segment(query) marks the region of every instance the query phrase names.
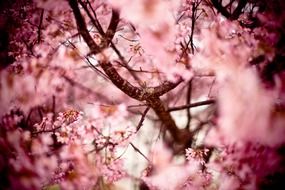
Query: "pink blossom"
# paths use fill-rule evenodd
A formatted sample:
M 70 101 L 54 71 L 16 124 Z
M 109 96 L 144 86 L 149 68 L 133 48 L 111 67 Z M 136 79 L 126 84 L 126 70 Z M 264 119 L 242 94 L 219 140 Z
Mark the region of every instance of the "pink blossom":
M 194 175 L 196 174 L 194 174 L 197 170 L 197 169 L 195 165 L 170 165 L 157 171 L 157 173 L 151 176 L 145 177 L 143 179 L 150 187 L 152 189 L 158 189 L 169 190 L 180 189 L 183 184 L 185 183 L 189 176 Z
M 187 148 L 189 149 L 186 149 L 185 155 L 187 160 L 190 162 L 196 161 L 197 162 L 201 164 L 205 164 L 204 158 L 207 154 L 208 150 L 209 151 L 208 149 L 202 150 L 198 150 L 200 149 L 196 150 L 191 148 Z
M 170 3 L 162 0 L 119 0 L 121 1 L 109 0 L 110 4 L 116 8 L 120 9 L 123 17 L 134 23 L 139 23 L 145 26 L 149 26 L 154 24 L 161 23 L 162 23 L 168 20 L 167 19 L 171 18 L 171 14 L 169 10 L 169 7 Z M 128 5 L 128 7 L 125 6 Z
M 40 0 L 30 1 L 14 0 L 1 6 L 1 12 L 6 18 L 0 20 L 1 45 L 0 60 L 0 175 L 4 183 L 0 183 L 0 189 L 116 189 L 117 182 L 123 178 L 132 182 L 122 189 L 134 189 L 141 185 L 148 189 L 168 190 L 239 189 L 260 189 L 264 184 L 269 186 L 280 182 L 284 174 L 284 151 L 285 93 L 283 29 L 284 21 L 284 3 L 277 1 L 273 3 L 253 1 L 245 1 L 161 0 L 91 0 L 87 1 L 69 0 Z M 131 146 L 134 155 L 129 154 Z

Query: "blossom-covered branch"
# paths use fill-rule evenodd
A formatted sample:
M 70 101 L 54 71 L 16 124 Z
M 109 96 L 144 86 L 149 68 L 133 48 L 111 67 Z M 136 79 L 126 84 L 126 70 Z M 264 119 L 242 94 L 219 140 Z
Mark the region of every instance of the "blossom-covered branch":
M 170 114 L 167 111 L 159 97 L 171 90 L 181 83 L 183 81 L 181 77 L 176 83 L 168 82 L 168 81 L 163 83 L 157 87 L 152 88 L 148 90 L 139 88 L 134 86 L 129 82 L 125 79 L 120 76 L 120 75 L 109 61 L 104 58 L 98 61 L 100 65 L 113 84 L 126 94 L 131 97 L 137 100 L 142 101 L 147 101 L 151 108 L 153 108 L 155 112 L 165 127 L 171 134 L 174 140 L 179 144 L 183 144 L 185 147 L 191 137 L 190 132 L 184 131 L 179 130 Z M 80 33 L 83 37 L 92 52 L 97 53 L 96 45 L 98 47 L 95 42 L 92 38 L 87 29 L 85 24 L 79 24 L 83 19 L 78 6 L 77 0 L 69 0 L 69 3 L 72 9 L 75 16 L 76 22 Z M 93 42 L 90 42 L 85 40 L 89 40 Z
M 285 163 L 284 149 L 285 145 L 285 82 L 284 65 L 285 45 L 284 41 L 285 3 L 280 0 L 133 0 L 16 0 L 0 3 L 0 20 L 0 51 L 2 62 L 0 66 L 0 176 L 0 189 L 60 189 L 64 190 L 81 189 L 161 189 L 166 190 L 213 189 L 284 189 Z M 11 55 L 13 64 L 4 61 Z

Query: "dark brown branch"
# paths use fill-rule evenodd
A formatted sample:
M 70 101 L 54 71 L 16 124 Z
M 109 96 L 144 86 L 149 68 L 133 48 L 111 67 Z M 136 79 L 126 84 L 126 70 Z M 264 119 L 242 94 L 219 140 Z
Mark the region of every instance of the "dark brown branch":
M 78 30 L 81 35 L 88 46 L 92 52 L 93 53 L 97 54 L 98 53 L 101 51 L 99 47 L 92 38 L 87 29 L 87 27 L 84 19 L 82 15 L 78 6 L 77 0 L 69 0 L 69 4 L 72 9 L 72 10 L 74 14 Z
M 188 83 L 188 87 L 187 91 L 186 102 L 187 105 L 191 104 L 192 90 L 192 80 L 194 79 L 191 79 Z M 188 128 L 190 128 L 191 118 L 192 118 L 190 109 L 185 110 L 187 111 L 187 119 L 186 128 L 190 129 Z
M 210 99 L 212 100 L 207 100 L 199 102 L 189 104 L 175 107 L 170 108 L 167 110 L 168 112 L 177 111 L 184 109 L 192 108 L 195 107 L 207 105 L 213 104 L 217 101 Z
M 130 143 L 130 144 L 134 150 L 140 154 L 150 163 L 152 162 L 138 149 L 133 143 Z
M 219 12 L 225 17 L 228 19 L 233 20 L 235 20 L 239 18 L 240 14 L 241 14 L 244 7 L 246 6 L 247 2 L 246 0 L 239 0 L 239 2 L 237 6 L 233 12 L 234 13 L 229 12 L 227 9 L 227 8 L 229 5 L 229 4 L 225 7 L 222 6 L 222 2 L 220 2 L 217 0 L 211 0 L 211 1 L 213 5 L 217 10 Z
M 28 43 L 27 40 L 26 41 L 23 37 L 22 42 L 26 45 L 27 51 L 28 49 L 30 53 L 32 56 L 36 56 L 35 55 L 33 51 L 33 45 L 35 44 Z
M 55 109 L 56 107 L 56 98 L 54 94 L 52 97 L 52 109 L 51 110 L 53 114 L 52 117 L 52 121 L 54 122 L 56 118 L 56 113 Z
M 195 47 L 194 44 L 193 40 L 194 34 L 195 24 L 196 22 L 199 17 L 203 12 L 202 12 L 197 16 L 198 7 L 202 1 L 203 0 L 201 0 L 193 2 L 192 6 L 191 25 L 191 31 L 190 35 L 188 35 L 189 38 L 187 44 L 185 40 L 185 47 L 181 42 L 181 44 L 183 51 L 182 50 L 180 61 L 184 58 L 186 58 L 187 60 L 188 55 L 188 51 L 190 51 L 189 46 L 190 44 L 191 49 L 191 53 L 194 54 Z M 188 68 L 189 66 L 186 60 L 186 67 Z
M 98 31 L 102 34 L 104 33 L 104 31 L 98 19 L 97 20 L 97 15 L 91 4 L 89 0 L 85 1 L 87 2 L 87 4 L 91 10 L 94 16 L 95 20 L 97 23 L 98 27 Z
M 133 78 L 140 84 L 142 83 L 140 79 L 136 74 L 137 73 L 132 72 L 132 68 L 128 65 L 128 63 L 125 59 L 121 54 L 120 52 L 112 41 L 113 38 L 115 34 L 119 21 L 120 21 L 119 12 L 112 10 L 112 16 L 110 22 L 110 23 L 106 32 L 104 35 L 105 39 L 105 45 L 103 45 L 107 47 L 110 43 L 112 49 L 115 51 L 121 61 L 123 65 L 130 73 Z
M 197 9 L 196 3 L 193 3 L 192 6 L 192 16 L 191 21 L 192 19 L 191 28 L 191 33 L 189 37 L 189 40 L 191 49 L 191 53 L 194 54 L 194 45 L 193 41 L 194 31 L 196 19 Z M 188 49 L 188 45 L 187 43 L 187 47 Z
M 122 78 L 110 62 L 106 61 L 106 62 L 103 61 L 99 63 L 102 68 L 106 74 L 115 86 L 125 93 L 129 96 L 133 98 L 141 101 L 144 100 L 143 94 L 144 94 L 142 90 L 141 89 L 136 87 L 131 84 L 126 80 Z M 92 53 L 99 53 L 99 48 L 98 46 L 92 38 L 87 29 L 87 27 L 83 18 L 80 12 L 78 5 L 77 0 L 69 0 L 69 3 L 73 11 L 77 25 L 79 32 L 82 36 L 85 42 L 86 42 Z
M 120 20 L 120 16 L 118 12 L 116 10 L 112 10 L 112 16 L 107 30 L 106 33 L 104 32 L 102 27 L 97 17 L 96 13 L 92 7 L 89 1 L 87 1 L 88 4 L 93 13 L 93 17 L 91 14 L 86 4 L 80 0 L 79 1 L 80 5 L 81 5 L 87 14 L 92 23 L 98 31 L 102 38 L 103 39 L 101 44 L 99 45 L 101 49 L 107 48 L 109 45 L 110 43 L 111 45 L 111 47 L 115 52 L 118 56 L 122 63 L 121 64 L 130 71 L 130 73 L 135 80 L 140 84 L 141 82 L 139 78 L 136 74 L 132 72 L 131 68 L 128 66 L 127 62 L 115 45 L 112 41 L 112 40 L 114 36 L 118 25 Z
M 230 2 L 227 2 L 229 3 L 225 5 L 225 8 L 231 7 L 232 5 L 235 1 L 236 0 L 230 0 Z
M 100 65 L 106 74 L 113 83 L 114 84 L 121 90 L 128 95 L 133 98 L 141 101 L 146 99 L 150 94 L 147 90 L 147 92 L 139 88 L 134 86 L 127 81 L 128 80 L 123 79 L 112 65 L 110 62 L 101 62 Z M 99 48 L 88 32 L 87 27 L 78 7 L 78 4 L 76 0 L 69 0 L 69 2 L 75 16 L 76 21 L 78 29 L 83 38 L 89 47 L 92 53 L 94 53 L 98 52 Z M 153 88 L 154 90 L 152 94 L 156 96 L 160 96 L 164 94 L 173 89 L 183 81 L 181 77 L 176 83 L 174 83 L 167 81 L 162 84 L 162 85 Z M 118 16 L 116 12 L 113 18 L 117 20 Z M 110 21 L 114 23 L 117 21 Z
M 145 100 L 149 95 L 144 92 L 139 88 L 133 86 L 126 80 L 121 77 L 113 67 L 110 63 L 101 63 L 100 65 L 113 83 L 120 89 L 131 97 L 140 100 Z M 82 16 L 78 7 L 78 4 L 76 0 L 69 0 L 71 6 L 74 13 L 78 29 L 83 38 L 86 42 L 90 49 L 92 53 L 96 53 L 98 51 L 97 48 L 99 48 L 88 32 L 85 22 Z M 110 38 L 113 38 L 117 26 L 119 21 L 119 13 L 115 11 L 112 11 L 112 17 L 109 26 L 107 30 L 108 39 L 108 43 L 111 43 L 111 46 L 115 51 L 127 69 L 130 69 L 126 63 L 123 57 L 112 42 Z M 166 93 L 173 89 L 183 81 L 181 77 L 176 83 L 166 81 L 162 84 L 160 86 L 154 87 L 154 93 L 150 93 L 156 96 L 161 96 Z M 139 82 L 140 82 L 139 78 L 131 72 L 132 76 Z M 126 91 L 123 89 L 131 90 L 131 92 Z M 108 75 L 105 69 L 107 69 L 109 74 Z M 83 24 L 81 23 L 83 19 Z M 118 79 L 120 81 L 115 81 Z M 104 35 L 106 34 L 101 34 Z
M 147 107 L 143 113 L 141 118 L 137 126 L 136 131 L 140 131 L 139 130 L 142 126 L 147 113 L 149 111 L 150 107 Z
M 247 2 L 246 0 L 239 0 L 239 1 L 238 5 L 234 11 L 231 16 L 231 19 L 234 20 L 238 19 L 240 15 L 241 14 L 244 7 L 246 6 Z
M 177 82 L 173 83 L 174 82 L 166 81 L 162 83 L 162 84 L 158 86 L 153 88 L 153 92 L 152 94 L 156 96 L 161 96 L 166 93 L 177 87 L 182 81 L 183 83 L 183 79 L 181 78 L 179 78 Z
M 211 1 L 213 5 L 217 10 L 219 12 L 225 17 L 229 19 L 231 16 L 231 15 L 227 10 L 225 7 L 223 7 L 221 3 L 217 0 L 211 0 Z
M 102 27 L 101 26 L 97 18 L 96 12 L 93 9 L 89 1 L 88 1 L 85 3 L 81 1 L 83 0 L 79 0 L 80 5 L 81 5 L 87 14 L 92 23 L 101 35 L 104 36 L 105 34 Z M 88 4 L 90 8 L 93 13 L 93 17 L 89 10 L 86 4 L 87 3 L 88 3 Z
M 100 35 L 101 35 L 103 40 L 102 44 L 100 44 L 100 46 L 102 49 L 108 47 L 109 44 L 111 43 L 116 31 L 118 25 L 120 20 L 120 17 L 119 12 L 113 9 L 112 10 L 112 14 L 110 22 L 106 32 L 105 33 L 97 17 L 96 13 L 92 7 L 89 1 L 87 1 L 88 4 L 93 13 L 93 17 L 91 14 L 86 4 L 80 0 L 79 1 L 80 5 L 81 5 L 87 14 L 92 23 L 98 31 Z
M 133 108 L 142 107 L 149 106 L 146 104 L 139 104 L 135 105 L 131 105 L 127 106 L 128 109 Z
M 42 25 L 43 21 L 44 9 L 42 9 L 40 17 L 40 21 L 37 32 L 38 36 L 37 37 L 37 43 L 40 43 L 41 39 L 41 33 Z
M 112 40 L 114 36 L 120 20 L 120 16 L 118 12 L 117 11 L 113 9 L 112 12 L 112 16 L 107 30 L 105 34 L 105 38 L 106 38 L 108 43 L 110 43 Z
M 100 65 L 113 84 L 123 92 L 129 96 L 137 100 L 141 101 L 145 100 L 146 95 L 143 91 L 143 90 L 139 88 L 134 86 L 125 79 L 121 77 L 114 67 L 112 65 L 110 62 L 101 62 Z
M 144 89 L 136 87 L 129 83 L 126 79 L 122 78 L 113 66 L 108 60 L 103 60 L 99 64 L 109 78 L 116 87 L 129 96 L 137 100 L 142 101 L 146 101 L 155 112 L 165 127 L 171 135 L 175 143 L 182 146 L 183 149 L 187 146 L 192 139 L 192 136 L 188 130 L 180 130 L 176 125 L 173 119 L 170 114 L 164 106 L 162 102 L 158 97 L 162 95 L 173 89 L 183 81 L 181 77 L 176 83 L 166 81 L 162 85 L 150 89 L 146 88 Z M 91 51 L 91 53 L 98 53 L 99 51 L 98 45 L 93 40 L 88 31 L 84 20 L 79 10 L 77 0 L 69 0 L 69 3 L 74 13 L 78 29 L 84 40 L 87 44 Z
M 95 66 L 97 65 L 92 64 L 92 63 L 89 58 L 88 56 L 84 55 L 83 56 L 79 55 L 82 59 L 86 60 L 85 63 L 89 65 L 87 66 L 91 68 L 96 72 L 102 77 L 107 80 L 108 80 L 108 77 L 104 74 L 106 73 L 104 73 Z M 78 51 L 77 48 L 74 43 L 68 40 L 65 42 L 68 42 L 69 46 L 70 44 L 74 50 Z
M 115 51 L 122 63 L 120 63 L 122 66 L 126 68 L 134 79 L 141 85 L 142 82 L 141 81 L 137 75 L 135 75 L 137 74 L 133 72 L 131 67 L 130 67 L 125 59 L 121 54 L 120 52 L 112 41 L 110 41 L 112 49 Z
M 197 134 L 200 130 L 201 131 L 202 128 L 207 124 L 209 124 L 209 121 L 200 121 L 199 124 L 195 127 L 196 128 L 191 131 L 193 134 Z
M 153 109 L 161 121 L 162 121 L 166 128 L 167 129 L 169 130 L 175 140 L 178 140 L 179 129 L 177 127 L 173 119 L 170 115 L 166 110 L 163 104 L 159 98 L 157 97 L 149 97 L 147 101 L 149 104 Z
M 150 97 L 146 100 L 148 104 L 149 104 L 156 114 L 162 123 L 166 130 L 168 130 L 177 146 L 178 145 L 180 145 L 184 148 L 191 144 L 192 140 L 192 136 L 189 130 L 179 129 L 176 124 L 172 117 L 165 107 L 162 102 L 158 97 L 157 97 L 154 96 Z M 181 147 L 172 147 L 178 151 Z

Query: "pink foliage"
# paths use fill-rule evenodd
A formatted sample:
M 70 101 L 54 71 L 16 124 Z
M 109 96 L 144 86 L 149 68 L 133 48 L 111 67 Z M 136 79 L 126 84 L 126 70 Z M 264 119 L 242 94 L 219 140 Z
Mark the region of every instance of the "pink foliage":
M 285 174 L 284 159 L 285 120 L 284 11 L 285 5 L 280 1 L 264 1 L 172 0 L 34 0 L 18 0 L 1 3 L 0 11 L 0 28 L 0 180 L 0 189 L 69 189 L 116 189 L 127 180 L 132 181 L 122 189 L 178 190 L 227 189 L 272 189 L 285 186 L 283 180 Z

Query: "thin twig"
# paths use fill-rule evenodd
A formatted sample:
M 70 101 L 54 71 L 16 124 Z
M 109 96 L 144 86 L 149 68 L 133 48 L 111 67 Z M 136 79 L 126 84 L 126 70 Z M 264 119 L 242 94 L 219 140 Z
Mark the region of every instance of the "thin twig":
M 189 104 L 187 105 L 191 104 L 192 90 L 192 83 L 193 79 L 192 79 L 188 82 L 188 86 L 186 100 L 186 104 Z M 192 118 L 190 109 L 185 110 L 187 111 L 187 119 L 186 128 L 190 129 L 188 128 L 190 128 L 191 118 Z
M 147 107 L 144 111 L 140 120 L 136 128 L 136 132 L 138 132 L 142 126 L 147 113 L 149 111 L 150 107 Z
M 214 104 L 216 101 L 212 99 L 208 100 L 207 100 L 199 102 L 189 104 L 175 107 L 170 108 L 167 110 L 168 112 L 177 111 L 184 109 L 186 109 L 196 107 L 207 105 Z
M 92 53 L 96 54 L 100 52 L 101 50 L 99 47 L 92 38 L 87 29 L 87 26 L 85 21 L 82 15 L 78 6 L 77 0 L 69 0 L 69 4 L 73 11 L 75 18 L 77 26 L 77 28 L 79 32 L 83 38 L 85 42 L 86 42 Z
M 138 149 L 133 143 L 130 143 L 130 144 L 134 150 L 140 154 L 150 163 L 152 162 Z
M 42 9 L 40 17 L 40 22 L 38 28 L 37 35 L 38 33 L 37 43 L 40 43 L 41 39 L 41 33 L 42 25 L 43 21 L 44 9 Z

